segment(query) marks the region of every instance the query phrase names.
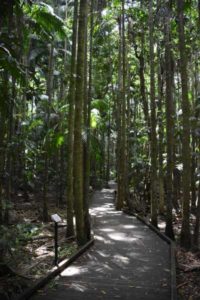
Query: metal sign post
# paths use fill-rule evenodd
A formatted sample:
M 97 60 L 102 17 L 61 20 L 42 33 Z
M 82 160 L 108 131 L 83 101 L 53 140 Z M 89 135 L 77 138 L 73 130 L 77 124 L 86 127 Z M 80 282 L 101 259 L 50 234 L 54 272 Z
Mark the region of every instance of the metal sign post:
M 58 264 L 58 223 L 61 222 L 61 219 L 59 215 L 58 214 L 55 214 L 51 215 L 51 218 L 54 223 L 54 240 L 55 252 L 54 265 L 57 266 Z

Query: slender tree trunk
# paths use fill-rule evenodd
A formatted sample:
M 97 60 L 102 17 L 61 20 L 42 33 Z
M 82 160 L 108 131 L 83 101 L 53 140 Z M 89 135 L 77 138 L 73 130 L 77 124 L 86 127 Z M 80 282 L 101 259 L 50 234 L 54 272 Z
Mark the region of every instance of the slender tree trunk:
M 11 206 L 11 202 L 12 182 L 12 155 L 13 151 L 12 147 L 13 129 L 13 110 L 14 106 L 13 99 L 15 99 L 16 95 L 15 82 L 14 78 L 12 78 L 12 97 L 10 97 L 8 120 L 8 131 L 7 146 L 7 150 L 6 169 L 7 173 L 6 188 L 6 204 L 5 211 L 4 222 L 5 224 L 9 224 L 9 218 L 10 214 L 9 213 Z
M 160 52 L 158 49 L 158 73 L 157 71 L 158 79 L 158 115 L 159 135 L 159 183 L 159 212 L 163 215 L 165 210 L 164 187 L 164 180 L 163 163 L 164 143 L 163 145 L 164 135 L 163 116 L 163 71 Z
M 75 117 L 74 140 L 74 193 L 75 209 L 76 225 L 77 241 L 79 245 L 83 245 L 87 240 L 84 223 L 83 202 L 83 148 L 82 141 L 83 119 L 83 113 L 84 93 L 84 89 L 85 61 L 85 32 L 87 29 L 87 0 L 81 0 L 80 3 L 79 29 L 78 32 L 78 42 L 77 65 L 77 77 L 76 84 L 75 107 Z
M 151 111 L 151 221 L 154 226 L 157 226 L 157 164 L 157 147 L 156 126 L 156 113 L 155 92 L 155 81 L 154 60 L 154 35 L 153 14 L 153 0 L 150 0 L 149 5 L 149 37 L 150 59 L 150 89 Z
M 107 137 L 107 154 L 106 171 L 106 179 L 107 187 L 110 179 L 110 151 L 111 135 L 111 111 L 110 102 L 109 100 L 108 116 L 108 120 Z
M 68 151 L 67 162 L 67 232 L 67 236 L 71 236 L 74 235 L 73 214 L 73 207 L 74 199 L 73 191 L 74 177 L 73 178 L 74 171 L 73 169 L 74 163 L 74 112 L 75 114 L 74 107 L 75 101 L 76 85 L 76 81 L 75 77 L 76 71 L 77 47 L 77 41 L 78 19 L 78 0 L 75 0 L 74 5 L 73 28 L 72 43 L 71 66 L 70 84 L 69 89 L 69 97 L 68 95 L 69 103 L 68 126 L 68 136 L 67 147 Z
M 192 196 L 191 201 L 191 207 L 194 211 L 196 208 L 197 191 L 196 182 L 197 180 L 196 167 L 198 170 L 197 161 L 198 163 L 196 150 L 198 146 L 198 138 L 196 135 L 196 129 L 198 125 L 198 113 L 199 115 L 198 107 L 198 105 L 196 110 L 196 106 L 198 102 L 198 56 L 194 54 L 193 60 L 194 58 L 195 62 L 193 73 L 194 75 L 193 82 L 192 87 L 193 85 L 193 102 L 192 115 L 196 117 L 195 118 L 192 122 L 192 154 L 191 173 L 191 192 Z
M 93 40 L 94 18 L 94 0 L 91 0 L 90 7 L 90 21 L 89 52 L 89 69 L 88 71 L 87 64 L 87 31 L 85 32 L 86 36 L 85 41 L 85 95 L 84 121 L 84 125 L 86 133 L 86 140 L 84 143 L 84 220 L 85 230 L 87 237 L 89 241 L 91 237 L 90 223 L 89 212 L 89 197 L 90 175 L 90 132 L 91 112 L 92 90 L 92 83 L 93 83 L 92 79 L 93 57 L 92 58 L 93 52 Z M 87 70 L 89 74 L 89 83 L 87 80 Z
M 48 69 L 47 80 L 47 86 L 48 104 L 46 114 L 46 135 L 44 159 L 44 175 L 43 194 L 43 208 L 42 212 L 43 216 L 43 221 L 46 222 L 48 221 L 48 206 L 47 201 L 48 203 L 47 197 L 49 178 L 49 172 L 48 167 L 49 169 L 49 152 L 48 154 L 49 148 L 49 132 L 48 132 L 50 128 L 50 108 L 52 100 L 53 86 L 53 53 L 54 49 L 53 42 L 50 46 L 49 59 Z
M 6 104 L 5 104 L 8 97 L 7 93 L 8 91 L 7 81 L 5 81 L 4 75 L 4 73 L 0 79 L 2 81 L 0 87 L 1 85 L 0 104 L 0 129 L 1 127 L 0 134 L 0 224 L 3 224 L 4 218 L 4 192 L 3 188 L 4 188 L 3 180 L 4 176 L 5 158 L 5 143 L 6 123 Z
M 180 69 L 182 88 L 182 97 L 183 125 L 182 148 L 183 173 L 182 185 L 183 183 L 183 215 L 181 233 L 181 239 L 180 241 L 182 246 L 186 248 L 190 248 L 191 243 L 190 224 L 189 218 L 190 214 L 190 210 L 189 206 L 190 202 L 190 195 L 191 167 L 190 162 L 191 164 L 190 141 L 190 106 L 188 96 L 188 89 L 187 66 L 187 62 L 185 42 L 184 21 L 184 6 L 185 0 L 177 0 L 178 27 L 179 31 L 179 38 L 180 60 Z
M 150 124 L 149 109 L 148 100 L 146 96 L 146 90 L 145 85 L 146 87 L 144 74 L 145 70 L 144 55 L 144 28 L 142 28 L 141 39 L 141 52 L 139 56 L 140 67 L 139 67 L 140 85 L 140 91 L 142 99 L 144 114 L 145 119 L 147 127 L 147 131 L 149 135 L 150 132 Z M 143 7 L 143 4 L 142 5 Z
M 166 177 L 167 191 L 167 199 L 166 203 L 167 207 L 166 222 L 166 226 L 165 231 L 166 235 L 172 239 L 174 239 L 173 227 L 172 222 L 172 208 L 173 186 L 173 169 L 174 165 L 173 160 L 174 140 L 173 136 L 174 126 L 174 113 L 173 104 L 172 85 L 173 81 L 172 76 L 172 63 L 171 50 L 170 25 L 170 12 L 169 7 L 166 15 L 164 27 L 165 27 L 165 59 L 166 81 L 166 120 L 167 142 L 167 173 Z
M 194 231 L 193 242 L 193 246 L 195 249 L 199 249 L 199 244 L 200 226 L 200 182 L 199 180 L 198 187 L 198 193 L 197 197 L 198 197 L 196 208 L 196 219 Z M 195 133 L 196 131 L 200 126 L 198 126 L 198 122 L 200 115 L 200 109 L 198 105 L 198 74 L 198 60 L 196 60 L 195 69 L 195 98 L 196 102 L 195 117 L 195 124 L 194 129 Z M 199 136 L 195 134 L 196 142 L 198 148 L 200 149 L 200 138 Z M 198 156 L 197 163 L 197 170 L 199 170 L 200 168 L 200 156 Z M 196 177 L 195 179 L 195 185 L 196 183 Z M 195 198 L 195 203 L 196 201 L 196 196 Z M 196 189 L 196 184 L 195 187 Z
M 116 118 L 117 136 L 116 155 L 116 160 L 117 180 L 117 195 L 116 208 L 120 210 L 123 205 L 124 204 L 119 201 L 123 200 L 119 197 L 120 191 L 120 177 L 121 179 L 120 170 L 120 163 L 121 143 L 121 137 L 122 109 L 121 97 L 122 83 L 122 19 L 120 15 L 118 19 L 119 34 L 118 63 L 118 88 L 116 100 Z
M 193 247 L 196 249 L 199 249 L 199 242 L 200 226 L 200 183 L 199 181 L 198 194 L 197 210 L 196 213 L 196 219 L 194 231 L 193 243 Z
M 122 71 L 121 75 L 122 77 L 120 87 L 121 91 L 120 92 L 121 100 L 120 98 L 121 104 L 121 127 L 120 132 L 121 138 L 120 136 L 119 151 L 119 158 L 118 156 L 119 163 L 118 184 L 118 188 L 117 203 L 116 207 L 119 211 L 120 210 L 122 209 L 124 204 L 126 201 L 126 183 L 127 185 L 126 178 L 126 158 L 127 160 L 126 153 L 126 119 L 125 121 L 126 115 L 126 56 L 125 51 L 126 53 L 125 38 L 125 17 L 124 0 L 122 1 L 121 32 L 121 46 L 120 51 L 122 51 L 120 57 L 121 55 L 121 61 L 118 62 L 122 64 Z
M 200 25 L 200 0 L 198 0 L 198 19 Z

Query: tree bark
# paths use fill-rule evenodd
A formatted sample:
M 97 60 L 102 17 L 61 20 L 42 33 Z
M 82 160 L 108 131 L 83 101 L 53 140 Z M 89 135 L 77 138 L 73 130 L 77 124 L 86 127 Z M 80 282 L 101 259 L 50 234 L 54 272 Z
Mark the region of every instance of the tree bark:
M 118 184 L 117 206 L 116 204 L 116 206 L 117 210 L 121 210 L 123 208 L 124 204 L 126 201 L 126 162 L 127 157 L 126 154 L 126 119 L 125 121 L 126 115 L 126 58 L 125 29 L 125 15 L 124 0 L 122 2 L 121 30 L 121 46 L 119 50 L 120 52 L 121 50 L 121 61 L 118 63 L 121 63 L 122 72 L 121 75 L 122 77 L 120 81 L 121 82 L 120 86 L 121 116 L 121 127 L 120 132 L 121 138 L 120 136 L 119 151 L 119 158 L 118 156 L 119 163 Z
M 76 82 L 75 76 L 76 72 L 77 49 L 78 15 L 78 0 L 75 0 L 74 4 L 73 25 L 72 45 L 71 62 L 71 67 L 70 82 L 68 99 L 69 103 L 68 126 L 67 151 L 68 149 L 67 164 L 67 230 L 66 234 L 68 237 L 74 235 L 73 212 L 74 194 L 73 196 L 74 172 L 73 168 L 74 164 L 74 126 L 74 113 L 75 115 L 74 106 L 75 102 Z
M 158 49 L 158 70 L 157 74 L 158 78 L 158 115 L 159 135 L 159 143 L 158 147 L 159 153 L 158 157 L 159 161 L 159 212 L 164 215 L 165 208 L 164 189 L 164 178 L 163 163 L 164 143 L 163 144 L 164 138 L 163 114 L 164 116 L 163 110 L 163 70 L 160 52 Z
M 151 105 L 150 103 L 151 111 L 151 221 L 153 225 L 157 227 L 157 172 L 157 147 L 156 126 L 156 113 L 155 92 L 155 81 L 154 60 L 154 35 L 153 14 L 153 0 L 150 0 L 149 5 L 149 37 L 150 59 L 150 95 Z
M 87 240 L 84 223 L 83 202 L 83 147 L 82 141 L 83 119 L 83 113 L 84 93 L 84 89 L 85 61 L 85 32 L 87 29 L 87 0 L 80 0 L 80 8 L 78 38 L 78 42 L 77 65 L 77 73 L 75 103 L 75 116 L 74 139 L 74 195 L 75 207 L 76 227 L 77 241 L 79 245 L 83 245 Z
M 166 226 L 165 231 L 166 235 L 172 239 L 174 239 L 174 235 L 172 221 L 172 208 L 173 186 L 173 172 L 174 164 L 173 160 L 174 140 L 173 136 L 174 126 L 174 116 L 172 86 L 173 81 L 172 74 L 172 59 L 171 48 L 170 25 L 170 13 L 171 15 L 169 3 L 167 9 L 167 14 L 165 18 L 164 30 L 165 38 L 165 61 L 166 83 L 166 123 L 167 145 L 167 170 L 166 175 L 167 195 L 166 204 L 167 208 L 166 219 Z
M 47 197 L 49 178 L 49 173 L 48 175 L 49 169 L 48 171 L 49 165 L 49 139 L 50 119 L 50 108 L 52 100 L 53 86 L 53 54 L 54 48 L 53 43 L 51 43 L 49 51 L 49 60 L 48 67 L 47 82 L 47 86 L 48 104 L 46 112 L 46 137 L 44 153 L 44 174 L 43 195 L 43 207 L 42 211 L 43 219 L 44 222 L 48 222 L 48 202 Z
M 181 237 L 180 241 L 181 245 L 186 248 L 190 248 L 191 243 L 190 224 L 189 218 L 190 214 L 190 206 L 189 208 L 190 200 L 190 190 L 191 174 L 190 176 L 191 168 L 190 137 L 190 105 L 188 97 L 188 88 L 187 65 L 187 59 L 185 43 L 184 20 L 184 6 L 185 0 L 177 0 L 178 27 L 179 31 L 179 40 L 180 62 L 180 69 L 182 89 L 182 107 L 183 115 L 182 113 L 183 121 L 182 146 L 183 175 L 182 183 L 183 187 L 183 215 L 181 233 Z

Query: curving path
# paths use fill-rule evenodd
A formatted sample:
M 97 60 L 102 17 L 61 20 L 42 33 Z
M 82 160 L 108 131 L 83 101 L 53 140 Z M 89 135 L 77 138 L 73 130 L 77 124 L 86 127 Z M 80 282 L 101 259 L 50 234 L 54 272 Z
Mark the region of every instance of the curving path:
M 95 237 L 95 245 L 72 265 L 63 271 L 60 276 L 56 278 L 56 289 L 50 290 L 44 289 L 42 293 L 35 296 L 30 299 L 39 300 L 95 300 L 101 299 L 110 300 L 114 299 L 129 300 L 144 300 L 167 300 L 171 299 L 170 272 L 170 248 L 168 244 L 142 223 L 134 217 L 125 214 L 121 212 L 115 211 L 113 201 L 114 194 L 112 189 L 105 189 L 94 193 L 91 212 Z

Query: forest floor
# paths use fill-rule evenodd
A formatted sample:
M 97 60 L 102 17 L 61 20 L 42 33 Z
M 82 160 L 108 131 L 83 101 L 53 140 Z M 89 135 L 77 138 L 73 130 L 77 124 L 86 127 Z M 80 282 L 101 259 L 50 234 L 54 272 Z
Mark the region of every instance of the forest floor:
M 3 271 L 4 274 L 0 274 L 0 299 L 5 300 L 14 299 L 16 295 L 23 292 L 23 290 L 32 285 L 34 282 L 43 277 L 54 267 L 54 225 L 51 221 L 45 224 L 41 222 L 41 218 L 38 209 L 40 207 L 40 203 L 35 204 L 34 198 L 30 197 L 31 201 L 26 202 L 21 198 L 16 201 L 12 211 L 12 225 L 7 226 L 3 226 L 0 228 L 1 236 L 3 235 L 7 241 L 4 253 L 6 267 Z M 56 207 L 55 202 L 52 198 L 52 195 L 49 195 L 49 215 L 56 213 L 60 215 L 62 219 L 61 227 L 58 228 L 59 254 L 59 259 L 70 257 L 78 248 L 73 236 L 71 239 L 66 239 L 65 235 L 66 229 L 66 222 L 65 218 L 66 214 L 66 205 L 61 208 Z
M 187 300 L 200 300 L 200 250 L 196 251 L 187 251 L 179 246 L 178 240 L 179 241 L 182 218 L 177 217 L 174 222 L 174 227 L 177 243 L 176 251 L 177 269 L 177 286 L 178 294 L 180 295 L 180 299 Z M 194 227 L 194 222 L 195 218 L 191 215 L 190 223 L 192 228 Z
M 177 283 L 177 288 L 178 296 L 180 300 L 200 300 L 200 251 L 187 251 L 179 246 L 179 240 L 181 228 L 181 224 L 182 220 L 181 215 L 174 213 L 174 219 L 173 226 L 176 238 L 176 261 Z M 164 233 L 165 225 L 164 219 L 160 217 L 159 222 L 159 226 L 160 230 Z M 194 226 L 195 216 L 191 215 L 190 222 L 192 229 Z

